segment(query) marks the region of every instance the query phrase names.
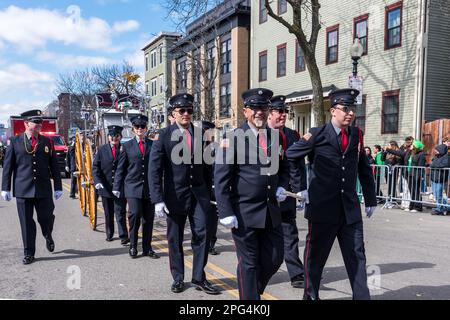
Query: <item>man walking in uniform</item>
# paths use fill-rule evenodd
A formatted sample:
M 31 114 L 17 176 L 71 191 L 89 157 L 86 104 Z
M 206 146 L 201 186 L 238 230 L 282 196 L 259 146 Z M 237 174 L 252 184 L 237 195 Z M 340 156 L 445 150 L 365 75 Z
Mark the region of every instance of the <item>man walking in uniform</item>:
M 75 193 L 76 195 L 77 191 L 77 179 L 74 175 L 74 172 L 77 171 L 76 165 L 75 150 L 75 138 L 72 138 L 69 146 L 65 161 L 66 161 L 66 163 L 65 170 L 70 173 L 71 181 L 70 194 L 70 198 L 75 199 L 76 199 Z
M 367 284 L 366 261 L 363 234 L 363 225 L 360 206 L 356 191 L 356 177 L 360 180 L 366 205 L 365 210 L 367 217 L 371 217 L 375 210 L 377 205 L 373 175 L 365 153 L 361 130 L 350 126 L 355 115 L 354 107 L 356 98 L 359 93 L 356 89 L 341 89 L 330 93 L 331 107 L 330 111 L 332 116 L 331 122 L 321 127 L 313 128 L 302 139 L 295 143 L 287 150 L 286 155 L 290 161 L 296 162 L 308 156 L 311 167 L 308 190 L 302 190 L 299 194 L 305 199 L 306 205 L 305 217 L 308 221 L 308 231 L 306 242 L 304 262 L 305 266 L 305 288 L 304 299 L 318 300 L 321 276 L 334 241 L 337 236 L 353 293 L 353 299 L 371 299 Z M 301 189 L 299 181 L 294 181 L 294 192 Z
M 220 221 L 225 227 L 232 229 L 232 234 L 235 244 L 238 261 L 237 274 L 240 300 L 259 300 L 272 276 L 276 273 L 283 261 L 283 232 L 281 224 L 281 215 L 278 203 L 286 199 L 285 192 L 289 184 L 289 165 L 280 153 L 281 138 L 276 130 L 267 129 L 266 125 L 272 91 L 261 88 L 247 90 L 242 95 L 244 102 L 244 112 L 247 122 L 227 136 L 216 156 L 214 179 L 216 196 Z M 279 162 L 275 165 L 272 161 Z
M 101 197 L 105 215 L 105 223 L 106 241 L 113 241 L 114 233 L 114 216 L 116 217 L 119 236 L 121 240 L 121 244 L 125 245 L 130 242 L 128 235 L 128 231 L 126 221 L 126 201 L 123 190 L 123 186 L 121 186 L 119 199 L 112 194 L 114 179 L 121 150 L 122 126 L 112 125 L 108 127 L 108 138 L 109 142 L 99 148 L 94 158 L 93 165 L 93 175 L 95 187 L 98 193 Z
M 280 204 L 284 241 L 284 258 L 285 262 L 291 282 L 292 287 L 297 288 L 303 288 L 304 280 L 304 268 L 299 256 L 299 251 L 298 247 L 299 243 L 298 230 L 296 222 L 297 208 L 295 198 L 289 198 Z M 279 130 L 280 135 L 282 139 L 282 149 L 284 153 L 293 143 L 299 140 L 300 136 L 297 132 L 285 126 L 288 109 L 285 103 L 286 96 L 280 95 L 272 97 L 271 102 L 270 111 L 268 117 L 268 126 L 273 129 Z M 297 180 L 300 179 L 301 186 L 301 190 L 306 190 L 306 172 L 304 159 L 295 166 L 291 162 L 291 179 Z M 291 185 L 288 190 L 292 192 Z
M 119 159 L 115 175 L 112 192 L 115 197 L 120 199 L 122 194 L 122 188 L 129 207 L 130 243 L 129 254 L 132 259 L 137 257 L 138 234 L 142 219 L 142 255 L 155 259 L 160 258 L 154 251 L 151 246 L 154 218 L 154 207 L 150 200 L 148 186 L 148 167 L 151 166 L 149 159 L 153 141 L 146 138 L 148 118 L 143 115 L 137 115 L 130 119 L 135 137 L 128 142 L 124 143 L 120 152 Z
M 203 155 L 202 129 L 195 126 L 191 123 L 194 98 L 191 94 L 179 94 L 170 98 L 169 103 L 172 109 L 172 114 L 175 119 L 175 123 L 161 130 L 158 140 L 154 142 L 151 154 L 151 165 L 149 169 L 151 198 L 155 205 L 155 216 L 162 217 L 167 216 L 167 235 L 171 273 L 174 281 L 171 287 L 171 292 L 178 293 L 184 291 L 184 259 L 183 246 L 184 230 L 187 218 L 189 218 L 192 236 L 191 243 L 193 254 L 193 264 L 192 283 L 197 290 L 201 290 L 208 294 L 216 294 L 221 293 L 207 281 L 204 269 L 207 263 L 209 244 L 209 235 L 207 231 L 209 216 L 214 214 L 210 201 L 210 195 L 205 178 L 205 172 L 207 168 L 202 158 L 198 161 L 194 155 Z
M 36 226 L 33 216 L 33 210 L 36 210 L 38 221 L 41 227 L 42 233 L 46 241 L 47 250 L 53 253 L 55 246 L 52 234 L 55 218 L 53 214 L 54 206 L 52 198 L 52 192 L 51 177 L 54 181 L 54 197 L 57 201 L 62 196 L 62 183 L 56 153 L 51 140 L 39 134 L 42 128 L 42 112 L 38 110 L 32 110 L 20 114 L 24 120 L 25 130 L 23 134 L 11 138 L 11 142 L 6 151 L 4 162 L 1 197 L 7 201 L 11 201 L 11 182 L 13 182 L 13 195 L 16 199 L 21 228 L 24 247 L 24 255 L 23 264 L 30 264 L 34 262 L 36 233 Z

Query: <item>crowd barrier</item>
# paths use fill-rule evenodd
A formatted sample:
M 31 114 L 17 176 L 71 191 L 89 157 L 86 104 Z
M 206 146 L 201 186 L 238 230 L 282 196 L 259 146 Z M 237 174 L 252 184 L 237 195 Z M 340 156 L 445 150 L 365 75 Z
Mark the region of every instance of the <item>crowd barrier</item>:
M 450 211 L 450 168 L 438 169 L 428 167 L 404 166 L 372 165 L 372 169 L 377 197 L 378 202 L 383 204 L 383 208 L 393 208 L 395 207 L 421 210 L 423 206 L 436 208 L 439 211 Z M 361 202 L 363 202 L 362 191 L 358 180 L 357 192 Z

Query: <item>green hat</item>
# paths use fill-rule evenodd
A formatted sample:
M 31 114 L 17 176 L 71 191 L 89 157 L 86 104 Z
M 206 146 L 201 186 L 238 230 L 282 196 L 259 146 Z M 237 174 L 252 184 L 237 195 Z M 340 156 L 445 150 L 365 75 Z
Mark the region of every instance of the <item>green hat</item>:
M 419 140 L 414 140 L 413 143 L 413 147 L 414 147 L 419 150 L 422 150 L 424 148 L 424 144 Z

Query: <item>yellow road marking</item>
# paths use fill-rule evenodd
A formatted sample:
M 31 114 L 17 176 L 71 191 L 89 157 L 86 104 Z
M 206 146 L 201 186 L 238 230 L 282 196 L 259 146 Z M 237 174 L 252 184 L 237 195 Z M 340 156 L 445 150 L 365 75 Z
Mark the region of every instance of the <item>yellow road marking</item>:
M 219 286 L 223 288 L 228 293 L 235 297 L 239 298 L 238 290 L 232 287 L 226 283 L 205 270 L 205 273 L 210 281 Z M 215 264 L 210 262 L 205 266 L 208 268 L 223 276 L 228 280 L 237 286 L 237 282 L 234 275 Z M 164 239 L 164 234 L 153 232 L 153 237 L 166 245 L 168 240 Z M 157 247 L 161 252 L 168 253 L 168 248 L 161 244 L 156 244 L 153 242 L 153 246 Z M 264 293 L 261 297 L 266 300 L 277 300 L 279 299 L 267 293 Z M 185 259 L 185 266 L 192 270 L 194 265 L 192 263 L 189 259 Z M 63 183 L 66 190 L 70 191 L 70 187 L 67 184 Z M 104 209 L 98 206 L 98 211 L 104 213 Z M 192 254 L 191 250 L 184 250 L 188 253 Z M 143 234 L 138 234 L 141 236 Z

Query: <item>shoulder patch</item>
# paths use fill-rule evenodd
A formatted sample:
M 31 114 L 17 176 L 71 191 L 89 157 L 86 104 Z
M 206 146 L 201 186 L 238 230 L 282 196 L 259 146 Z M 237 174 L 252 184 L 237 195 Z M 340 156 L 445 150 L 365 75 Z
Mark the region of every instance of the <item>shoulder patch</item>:
M 312 134 L 310 133 L 308 133 L 304 135 L 303 138 L 304 140 L 308 141 L 312 136 Z

